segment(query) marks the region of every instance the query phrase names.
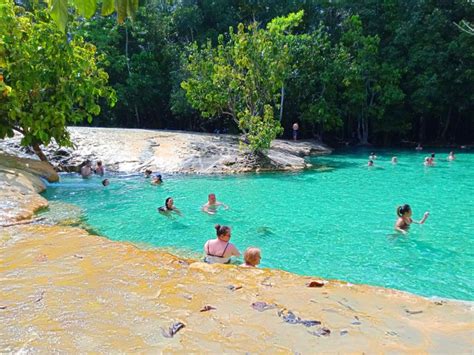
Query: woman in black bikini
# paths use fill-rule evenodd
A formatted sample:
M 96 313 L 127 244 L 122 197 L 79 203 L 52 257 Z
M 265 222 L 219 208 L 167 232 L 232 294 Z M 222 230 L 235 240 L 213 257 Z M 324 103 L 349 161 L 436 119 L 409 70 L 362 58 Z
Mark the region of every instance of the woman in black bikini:
M 173 204 L 173 199 L 170 197 L 168 197 L 165 201 L 165 205 L 161 207 L 158 208 L 159 213 L 163 214 L 168 216 L 173 212 L 181 216 L 182 215 L 180 210 L 176 208 Z
M 206 253 L 205 262 L 210 263 L 222 263 L 224 264 L 229 263 L 232 256 L 236 256 L 237 257 L 241 255 L 237 248 L 233 244 L 229 242 L 231 235 L 231 231 L 229 227 L 225 226 L 216 225 L 215 227 L 217 236 L 216 239 L 209 240 L 205 243 L 204 248 L 204 252 Z

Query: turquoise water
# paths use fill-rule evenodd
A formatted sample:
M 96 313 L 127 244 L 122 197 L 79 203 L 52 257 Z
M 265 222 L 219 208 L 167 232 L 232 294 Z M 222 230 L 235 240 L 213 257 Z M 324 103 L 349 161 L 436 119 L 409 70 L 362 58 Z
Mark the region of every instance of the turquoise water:
M 310 159 L 315 169 L 297 173 L 275 173 L 232 176 L 164 176 L 165 182 L 162 186 L 153 186 L 141 176 L 110 177 L 111 185 L 103 189 L 98 178 L 86 181 L 71 175 L 63 176 L 60 187 L 50 187 L 44 195 L 50 200 L 59 200 L 78 205 L 85 211 L 86 222 L 101 234 L 113 239 L 172 249 L 178 255 L 200 257 L 205 240 L 215 237 L 215 223 L 230 225 L 233 229 L 232 240 L 241 251 L 250 245 L 262 248 L 262 267 L 278 268 L 301 274 L 318 276 L 399 289 L 427 296 L 437 296 L 474 301 L 474 222 L 474 153 L 459 153 L 455 162 L 446 162 L 447 152 L 438 152 L 436 167 L 424 167 L 422 163 L 425 153 L 402 151 L 377 151 L 376 168 L 366 168 L 368 151 L 361 150 Z M 407 236 L 395 234 L 393 230 L 396 206 L 407 202 L 412 206 L 414 219 L 420 219 L 425 211 L 430 211 L 430 216 L 425 225 L 413 225 Z M 205 203 L 209 192 L 216 192 L 218 199 L 231 206 L 228 211 L 220 210 L 216 216 L 210 216 L 200 212 L 200 206 Z M 159 214 L 156 210 L 171 195 L 184 217 L 168 218 Z M 399 157 L 399 165 L 392 165 L 389 160 L 394 153 Z

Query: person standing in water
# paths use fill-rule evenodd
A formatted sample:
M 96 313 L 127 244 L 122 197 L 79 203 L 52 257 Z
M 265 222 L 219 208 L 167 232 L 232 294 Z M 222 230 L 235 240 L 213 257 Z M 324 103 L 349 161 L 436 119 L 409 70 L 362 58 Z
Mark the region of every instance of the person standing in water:
M 159 213 L 169 216 L 174 212 L 180 216 L 182 216 L 182 215 L 181 211 L 174 206 L 174 202 L 172 198 L 170 197 L 168 197 L 165 201 L 165 205 L 161 207 L 158 208 Z
M 453 151 L 451 151 L 448 156 L 447 160 L 450 161 L 454 161 L 456 158 Z
M 102 161 L 97 161 L 96 166 L 94 170 L 95 174 L 102 176 L 105 174 L 105 167 L 103 165 Z
M 93 173 L 92 168 L 92 164 L 90 160 L 87 160 L 81 168 L 80 172 L 82 177 L 83 178 L 89 178 L 92 174 Z
M 392 156 L 391 163 L 393 164 L 397 164 L 398 163 L 398 159 L 395 155 L 393 158 Z
M 419 221 L 415 221 L 411 218 L 412 214 L 412 212 L 411 207 L 407 204 L 404 205 L 397 208 L 397 214 L 399 218 L 397 220 L 395 226 L 395 230 L 403 234 L 406 234 L 409 228 L 412 223 L 419 224 L 424 224 L 429 215 L 429 212 L 425 212 L 423 218 Z
M 217 211 L 217 207 L 222 206 L 226 211 L 229 207 L 225 204 L 216 200 L 216 194 L 212 193 L 208 195 L 208 202 L 202 206 L 202 211 L 211 215 L 215 214 Z
M 229 241 L 231 237 L 231 231 L 230 227 L 217 224 L 215 227 L 217 236 L 216 239 L 209 240 L 205 243 L 204 247 L 204 251 L 206 255 L 204 261 L 211 264 L 216 263 L 226 264 L 230 262 L 232 256 L 238 257 L 241 255 L 238 249 L 231 243 Z

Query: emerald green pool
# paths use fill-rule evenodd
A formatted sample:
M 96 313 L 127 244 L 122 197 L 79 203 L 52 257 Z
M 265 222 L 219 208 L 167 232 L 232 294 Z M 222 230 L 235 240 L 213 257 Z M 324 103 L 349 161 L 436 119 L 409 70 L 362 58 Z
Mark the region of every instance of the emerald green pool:
M 369 151 L 359 149 L 310 159 L 315 169 L 297 173 L 273 173 L 230 176 L 165 176 L 163 186 L 153 186 L 141 176 L 110 176 L 111 186 L 103 188 L 98 177 L 85 181 L 76 176 L 64 175 L 58 187 L 49 187 L 44 196 L 50 200 L 58 200 L 78 205 L 84 209 L 86 222 L 99 233 L 112 239 L 171 249 L 174 253 L 184 256 L 200 257 L 205 240 L 215 237 L 214 225 L 218 223 L 232 226 L 232 240 L 241 251 L 252 245 L 262 249 L 262 267 L 278 268 L 301 274 L 319 276 L 404 290 L 422 295 L 474 300 L 474 154 L 460 151 L 455 162 L 446 161 L 448 151 L 438 151 L 436 167 L 423 167 L 423 158 L 429 152 L 395 151 L 378 151 L 374 169 L 366 167 Z M 407 202 L 412 206 L 414 219 L 420 219 L 425 211 L 431 212 L 425 225 L 413 225 L 407 236 L 394 233 L 395 213 L 396 206 Z M 213 217 L 199 211 L 209 192 L 216 192 L 218 199 L 231 206 L 228 211 L 221 210 Z M 171 219 L 158 214 L 157 209 L 171 195 L 184 216 Z M 392 155 L 398 155 L 399 163 L 392 166 L 390 159 Z

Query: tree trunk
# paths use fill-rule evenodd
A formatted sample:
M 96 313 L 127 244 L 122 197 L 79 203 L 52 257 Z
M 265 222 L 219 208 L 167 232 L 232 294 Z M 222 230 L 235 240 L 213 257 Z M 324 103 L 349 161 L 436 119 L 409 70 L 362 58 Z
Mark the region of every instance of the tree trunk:
M 449 108 L 445 125 L 443 130 L 441 134 L 441 139 L 442 141 L 446 141 L 446 135 L 451 119 L 452 111 L 452 107 L 450 104 Z
M 32 146 L 33 149 L 35 153 L 39 158 L 42 161 L 48 162 L 48 160 L 47 158 L 40 147 L 38 143 L 34 143 Z
M 362 115 L 363 116 L 358 118 L 358 132 L 357 130 L 358 136 L 359 144 L 364 145 L 368 145 L 368 119 Z
M 130 59 L 129 56 L 129 41 L 128 28 L 128 24 L 125 24 L 125 52 L 127 69 L 129 78 L 131 77 Z M 140 128 L 140 118 L 138 110 L 136 103 L 134 103 L 134 109 L 137 126 L 137 128 Z
M 425 140 L 425 120 L 423 116 L 420 116 L 419 123 L 419 143 L 421 143 L 422 144 Z
M 285 90 L 284 89 L 284 85 L 282 85 L 281 90 L 281 95 L 280 110 L 279 121 L 282 122 L 283 111 L 284 101 Z

